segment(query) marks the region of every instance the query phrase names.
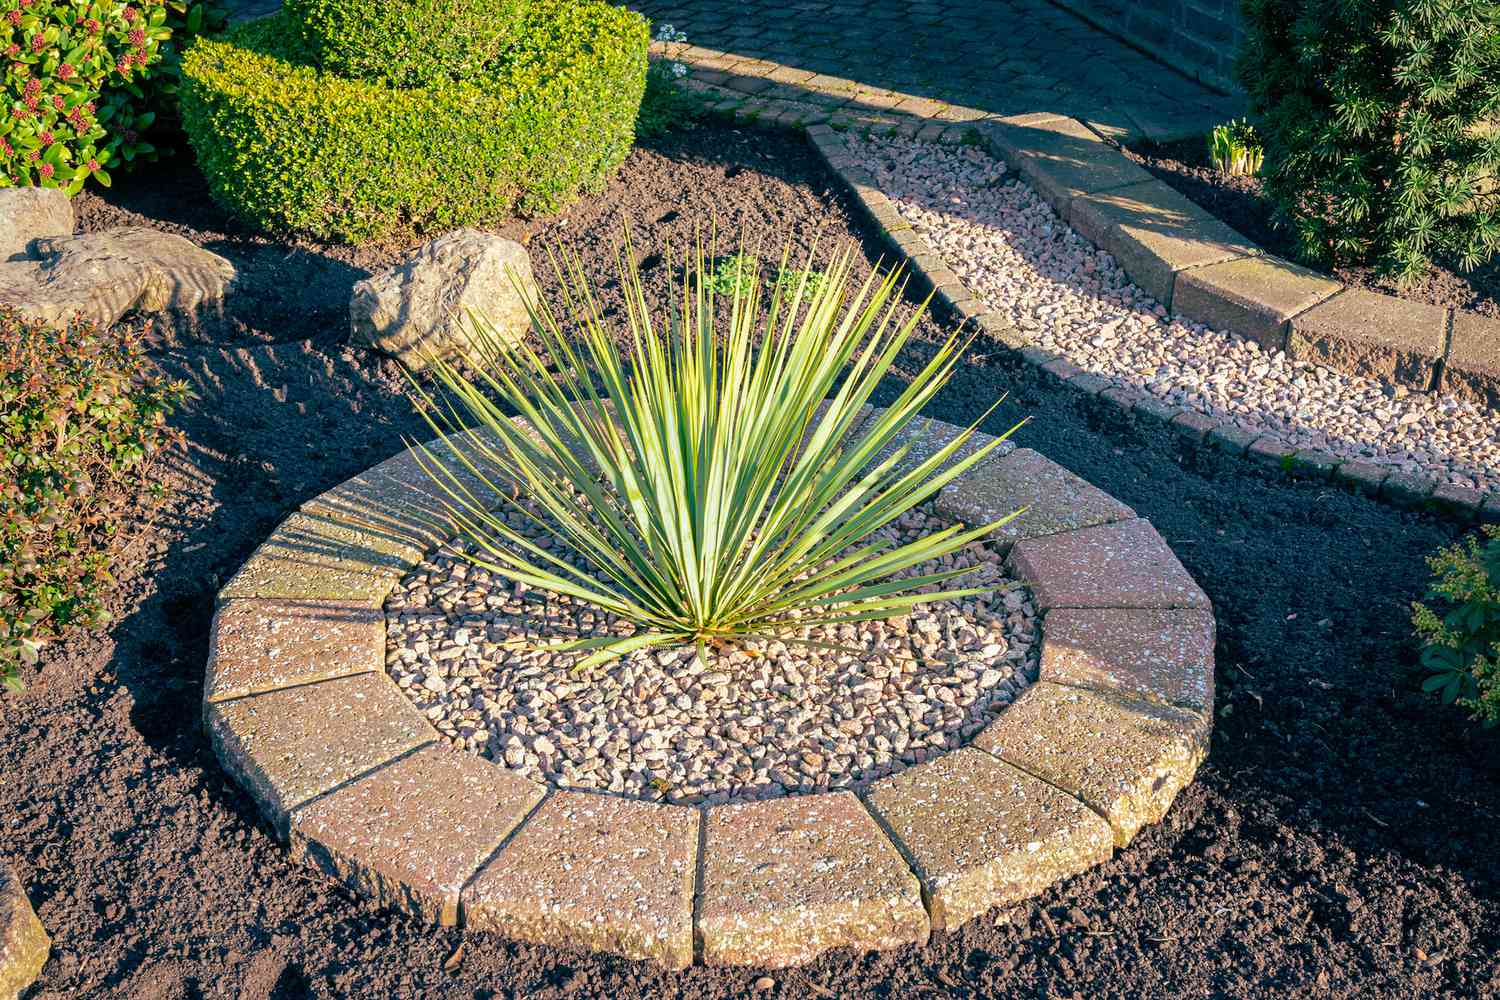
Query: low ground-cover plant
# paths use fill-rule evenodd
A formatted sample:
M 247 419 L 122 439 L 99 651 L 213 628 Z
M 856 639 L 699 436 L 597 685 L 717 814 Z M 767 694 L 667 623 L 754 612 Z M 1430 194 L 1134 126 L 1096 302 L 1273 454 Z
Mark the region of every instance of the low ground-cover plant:
M 704 279 L 711 290 L 719 296 L 732 295 L 738 282 L 750 280 L 760 280 L 764 274 L 760 260 L 752 254 L 742 252 L 719 257 L 712 261 Z M 776 269 L 773 289 L 789 292 L 805 279 L 807 283 L 807 296 L 816 293 L 825 279 L 824 273 L 810 267 Z
M 697 95 L 679 86 L 679 82 L 688 75 L 689 67 L 680 61 L 668 59 L 655 59 L 648 66 L 645 88 L 637 121 L 637 136 L 643 138 L 649 138 L 694 125 L 704 115 L 704 104 Z M 685 42 L 688 36 L 670 24 L 663 24 L 656 29 L 654 36 L 657 41 L 670 43 Z
M 1442 601 L 1441 612 L 1417 601 L 1413 605 L 1413 624 L 1422 643 L 1421 664 L 1429 673 L 1423 689 L 1438 694 L 1446 704 L 1456 703 L 1470 710 L 1474 718 L 1490 728 L 1500 723 L 1500 526 L 1484 526 L 1484 541 L 1474 535 L 1441 550 L 1428 561 L 1435 576 L 1427 601 Z
M 60 330 L 27 322 L 0 306 L 0 460 L 6 472 L 0 479 L 0 677 L 14 687 L 18 664 L 34 662 L 43 643 L 77 625 L 102 625 L 115 570 L 147 507 L 162 494 L 160 482 L 152 477 L 157 460 L 180 439 L 165 423 L 166 414 L 186 396 L 186 387 L 156 375 L 141 351 L 140 333 L 112 333 L 81 326 Z
M 1500 5 L 1490 0 L 1241 0 L 1248 34 L 1237 65 L 1265 142 L 1265 189 L 1277 207 L 1278 220 L 1292 229 L 1303 258 L 1320 263 L 1373 263 L 1405 280 L 1419 276 L 1435 258 L 1470 269 L 1500 251 L 1500 83 Z
M 976 589 L 933 590 L 964 570 L 889 579 L 894 574 L 955 552 L 1005 523 L 950 527 L 898 548 L 872 538 L 880 530 L 991 453 L 995 440 L 958 459 L 973 427 L 919 461 L 912 457 L 911 421 L 948 379 L 963 350 L 957 334 L 942 345 L 891 405 L 867 417 L 864 408 L 908 341 L 921 313 L 901 317 L 899 277 L 875 274 L 851 288 L 852 248 L 838 253 L 817 291 L 805 281 L 767 292 L 761 282 L 736 282 L 724 303 L 705 276 L 711 259 L 700 247 L 684 269 L 680 300 L 668 317 L 654 313 L 628 251 L 620 264 L 626 319 L 623 331 L 612 330 L 574 258 L 555 265 L 571 312 L 567 329 L 544 301 L 530 304 L 538 348 L 501 339 L 478 322 L 479 379 L 471 381 L 446 362 L 435 367 L 448 399 L 423 409 L 438 431 L 451 434 L 467 421 L 492 435 L 464 465 L 426 450 L 426 467 L 450 498 L 450 515 L 478 547 L 480 564 L 520 582 L 585 601 L 636 626 L 633 635 L 558 641 L 553 648 L 587 651 L 579 670 L 651 646 L 772 635 L 794 643 L 801 626 L 891 617 L 921 602 L 972 595 Z M 476 473 L 498 490 L 502 482 L 519 483 L 526 501 L 496 513 L 465 484 Z M 562 546 L 540 547 L 507 520 L 517 516 L 554 534 Z M 532 433 L 512 423 L 509 411 L 527 418 Z
M 219 37 L 199 40 L 183 58 L 182 112 L 184 127 L 215 197 L 244 220 L 266 228 L 358 243 L 407 232 L 485 223 L 515 213 L 556 211 L 583 188 L 596 187 L 630 150 L 645 79 L 648 41 L 646 21 L 634 13 L 593 0 L 536 0 L 528 7 L 513 44 L 468 78 L 405 88 L 385 80 L 348 77 L 319 68 L 319 55 L 303 40 L 289 12 L 241 25 Z

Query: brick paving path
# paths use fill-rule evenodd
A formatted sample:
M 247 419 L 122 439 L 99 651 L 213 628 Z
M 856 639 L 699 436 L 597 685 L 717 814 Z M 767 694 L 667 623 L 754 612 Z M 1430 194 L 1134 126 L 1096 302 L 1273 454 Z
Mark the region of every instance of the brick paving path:
M 1000 116 L 1045 111 L 1077 117 L 1114 131 L 1166 137 L 1204 130 L 1240 111 L 1237 101 L 1217 94 L 1044 0 L 738 0 L 630 0 L 628 5 L 654 20 L 686 33 L 690 45 L 819 76 L 796 82 L 803 90 L 825 91 L 828 79 L 858 84 L 857 103 L 873 110 L 893 107 L 931 118 L 934 104 L 952 104 Z

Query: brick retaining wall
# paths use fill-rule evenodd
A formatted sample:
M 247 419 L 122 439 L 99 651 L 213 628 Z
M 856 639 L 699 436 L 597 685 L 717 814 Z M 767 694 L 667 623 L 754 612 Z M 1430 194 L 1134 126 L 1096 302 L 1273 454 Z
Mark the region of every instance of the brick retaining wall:
M 1233 78 L 1233 59 L 1244 34 L 1237 0 L 1052 0 L 1058 5 L 1075 13 L 1108 32 L 1146 51 L 1185 73 L 1226 92 L 1237 93 L 1239 89 Z

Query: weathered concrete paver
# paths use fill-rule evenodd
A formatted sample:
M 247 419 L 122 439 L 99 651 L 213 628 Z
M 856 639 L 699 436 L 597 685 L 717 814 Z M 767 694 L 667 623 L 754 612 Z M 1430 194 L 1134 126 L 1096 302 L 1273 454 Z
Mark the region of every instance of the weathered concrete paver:
M 345 600 L 377 607 L 400 577 L 419 561 L 426 548 L 390 529 L 355 526 L 338 514 L 298 512 L 285 520 L 251 556 L 219 594 L 220 601 L 236 598 L 272 598 L 290 600 Z
M 19 878 L 9 864 L 0 860 L 0 1000 L 14 1000 L 21 991 L 36 981 L 46 963 L 50 953 L 50 939 L 35 913 Z
M 999 528 L 993 536 L 1003 550 L 1019 540 L 1135 518 L 1133 510 L 1061 466 L 1030 449 L 1022 448 L 999 458 L 988 458 L 942 489 L 935 501 L 937 512 L 970 525 L 986 524 L 1023 508 L 1022 513 Z
M 1268 349 L 1283 350 L 1286 346 L 1288 320 L 1341 290 L 1342 284 L 1303 267 L 1268 257 L 1249 257 L 1182 271 L 1177 274 L 1172 299 L 1175 312 L 1190 316 L 1216 330 L 1238 333 Z
M 1190 782 L 1207 751 L 1209 726 L 1208 717 L 1099 691 L 1091 691 L 1042 681 L 1032 686 L 992 724 L 975 738 L 974 745 L 1079 797 L 1109 820 L 1117 846 L 1126 846 L 1142 826 L 1160 821 L 1180 790 Z
M 1490 407 L 1500 409 L 1500 318 L 1486 316 L 1467 310 L 1456 310 L 1453 319 L 1452 342 L 1443 377 L 1443 390 Z
M 1050 885 L 1109 858 L 1113 844 L 1108 824 L 1074 797 L 975 748 L 962 748 L 874 784 L 865 799 L 903 848 L 921 880 L 934 930 L 952 929 L 991 908 L 1030 897 Z
M 1190 268 L 1252 255 L 1260 251 L 1256 245 L 1160 180 L 1151 181 L 1075 199 L 1070 206 L 1069 223 L 1084 236 L 1113 255 L 1136 285 L 1170 309 L 1177 272 Z
M 219 761 L 254 799 L 284 840 L 288 835 L 288 812 L 312 798 L 435 738 L 436 732 L 384 673 L 368 673 L 207 705 L 206 716 L 208 731 Z
M 1151 176 L 1142 167 L 1123 157 L 1084 124 L 1071 118 L 1056 118 L 1038 121 L 1036 116 L 1030 116 L 1023 122 L 988 122 L 983 130 L 1001 155 L 1064 219 L 1068 218 L 1072 202 L 1080 197 L 1151 181 Z
M 1291 319 L 1287 350 L 1290 357 L 1392 383 L 1402 384 L 1425 391 L 1433 387 L 1436 369 L 1446 350 L 1448 309 L 1440 306 L 1406 300 L 1352 287 Z
M 697 927 L 706 964 L 748 964 L 775 967 L 801 964 L 835 947 L 884 948 L 927 941 L 928 923 L 917 880 L 902 857 L 852 792 L 724 805 L 708 809 L 701 898 Z
M 385 625 L 381 610 L 356 603 L 333 601 L 292 601 L 233 599 L 223 603 L 214 616 L 205 684 L 205 702 L 219 701 L 290 686 L 378 670 L 385 660 Z
M 489 761 L 434 744 L 376 770 L 292 812 L 291 839 L 293 857 L 312 861 L 329 875 L 381 902 L 445 925 L 457 924 L 459 889 L 544 796 L 545 788 Z
M 684 968 L 693 961 L 692 907 L 700 815 L 699 810 L 564 790 L 550 796 L 461 894 L 465 926 L 498 932 L 520 940 L 593 949 L 639 959 L 651 958 L 670 968 Z
M 1039 679 L 1069 685 L 1110 689 L 1146 699 L 1205 711 L 1212 708 L 1214 695 L 1214 657 L 1215 623 L 1210 611 L 1193 609 L 1057 609 L 1045 616 Z
M 1150 523 L 1143 519 L 1136 519 L 1021 541 L 1014 546 L 1009 557 L 1010 566 L 1030 585 L 1042 609 L 1065 607 L 1131 607 L 1140 608 L 1209 607 L 1209 601 Z

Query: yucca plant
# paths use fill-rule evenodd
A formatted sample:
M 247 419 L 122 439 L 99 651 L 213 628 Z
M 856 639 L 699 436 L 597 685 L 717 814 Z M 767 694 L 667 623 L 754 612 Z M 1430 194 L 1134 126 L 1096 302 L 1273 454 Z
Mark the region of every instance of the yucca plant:
M 966 343 L 955 333 L 884 410 L 863 410 L 911 336 L 921 312 L 903 316 L 899 275 L 875 273 L 853 286 L 853 248 L 841 250 L 815 289 L 805 276 L 792 287 L 772 283 L 768 302 L 758 266 L 747 267 L 722 299 L 706 276 L 713 265 L 701 244 L 686 255 L 675 308 L 663 317 L 653 312 L 627 244 L 619 265 L 626 320 L 618 332 L 607 322 L 576 256 L 550 253 L 569 323 L 567 329 L 544 301 L 529 302 L 535 344 L 504 339 L 475 317 L 478 377 L 471 380 L 449 363 L 433 365 L 442 391 L 423 407 L 435 430 L 448 435 L 468 424 L 484 431 L 460 458 L 423 449 L 424 466 L 449 497 L 449 515 L 472 544 L 470 560 L 516 581 L 583 601 L 633 624 L 634 634 L 554 640 L 549 648 L 578 650 L 580 670 L 653 646 L 776 637 L 791 643 L 805 626 L 893 617 L 919 603 L 966 597 L 987 588 L 940 589 L 966 569 L 899 574 L 983 539 L 1008 519 L 972 527 L 954 526 L 898 546 L 875 533 L 991 454 L 995 440 L 956 460 L 974 426 L 924 460 L 909 462 L 912 420 L 950 376 Z M 510 521 L 550 531 L 562 545 L 540 546 Z M 525 497 L 493 513 L 480 497 L 484 492 Z M 484 484 L 479 496 L 465 484 L 477 477 Z M 523 416 L 530 428 L 512 422 L 507 411 Z

